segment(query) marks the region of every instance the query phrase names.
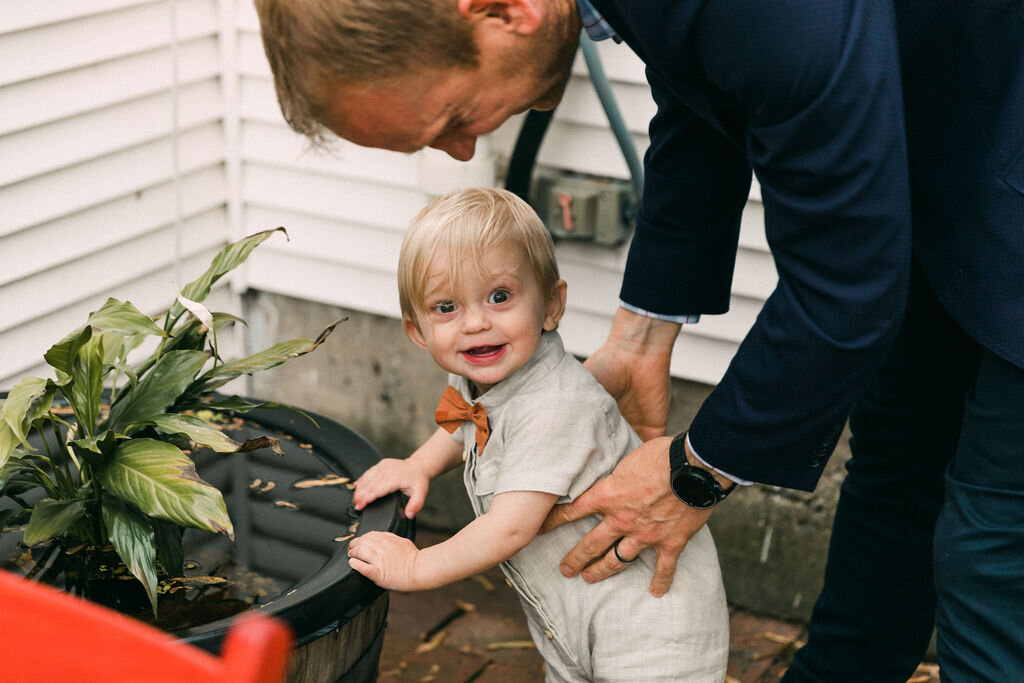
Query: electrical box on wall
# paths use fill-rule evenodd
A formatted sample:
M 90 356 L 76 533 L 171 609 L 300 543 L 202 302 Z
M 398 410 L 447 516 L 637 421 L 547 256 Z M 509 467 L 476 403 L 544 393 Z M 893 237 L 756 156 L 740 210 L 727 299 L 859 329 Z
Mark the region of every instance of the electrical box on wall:
M 531 202 L 555 239 L 587 241 L 606 246 L 615 246 L 624 242 L 630 231 L 638 202 L 631 184 L 624 180 L 595 177 L 566 171 L 547 170 L 536 173 L 531 194 Z

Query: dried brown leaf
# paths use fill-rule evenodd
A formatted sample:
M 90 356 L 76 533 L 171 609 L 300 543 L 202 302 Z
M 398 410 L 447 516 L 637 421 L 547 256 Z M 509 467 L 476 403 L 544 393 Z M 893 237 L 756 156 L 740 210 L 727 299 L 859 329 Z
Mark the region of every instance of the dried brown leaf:
M 447 635 L 447 631 L 443 629 L 436 633 L 427 641 L 418 645 L 415 649 L 415 654 L 423 654 L 431 652 L 441 645 Z
M 298 509 L 297 505 L 291 502 L 283 500 L 278 500 L 273 502 L 275 506 L 284 507 L 290 509 Z
M 355 536 L 355 534 L 347 534 L 349 535 L 334 537 L 333 541 L 337 542 L 343 542 L 349 540 Z
M 495 588 L 492 582 L 483 575 L 481 574 L 477 574 L 468 578 L 473 581 L 479 584 L 485 591 L 490 592 L 494 592 Z
M 261 486 L 263 483 L 262 479 L 258 478 L 256 478 L 250 483 L 249 488 L 251 489 L 255 489 Z
M 310 479 L 302 480 L 293 484 L 293 488 L 302 489 L 324 486 L 330 486 L 347 484 L 351 479 L 332 474 Z
M 471 613 L 476 611 L 477 609 L 475 605 L 457 598 L 453 601 L 457 607 L 464 612 Z

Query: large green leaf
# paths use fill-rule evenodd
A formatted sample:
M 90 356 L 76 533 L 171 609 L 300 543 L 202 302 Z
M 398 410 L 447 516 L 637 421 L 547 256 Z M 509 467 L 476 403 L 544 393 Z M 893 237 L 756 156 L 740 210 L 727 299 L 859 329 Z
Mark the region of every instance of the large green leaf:
M 275 367 L 291 359 L 311 352 L 324 342 L 338 324 L 348 319 L 342 317 L 328 325 L 315 340 L 299 339 L 282 342 L 250 356 L 223 364 L 208 371 L 189 389 L 189 393 L 205 393 L 221 386 L 236 377 Z
M 157 615 L 157 595 L 156 550 L 154 532 L 148 520 L 130 509 L 117 499 L 107 496 L 102 503 L 102 517 L 110 540 L 116 552 L 129 570 L 142 584 L 151 602 L 155 619 Z
M 99 415 L 103 401 L 103 337 L 93 337 L 78 350 L 72 365 L 70 391 L 64 390 L 65 395 L 71 403 L 79 422 L 80 427 L 86 436 L 91 436 L 94 432 L 96 420 Z
M 174 445 L 152 439 L 136 438 L 120 443 L 113 455 L 96 474 L 108 492 L 133 505 L 147 515 L 174 522 L 182 526 L 193 527 L 233 537 L 233 529 L 221 492 L 198 477 L 192 460 Z
M 85 327 L 76 329 L 61 341 L 54 345 L 44 354 L 44 358 L 50 366 L 55 368 L 58 372 L 58 385 L 64 385 L 69 380 L 74 360 L 77 356 L 79 349 L 92 337 L 92 328 L 87 325 Z
M 18 440 L 13 431 L 5 420 L 0 420 L 0 470 L 2 470 L 17 446 Z M 1 487 L 4 482 L 0 482 Z
M 282 226 L 274 229 L 258 232 L 226 246 L 219 252 L 205 273 L 182 289 L 181 295 L 194 302 L 200 302 L 204 301 L 214 283 L 247 259 L 251 251 L 277 231 L 283 232 L 287 237 L 287 232 Z M 177 319 L 185 309 L 177 300 L 172 306 L 169 312 L 170 319 Z
M 64 533 L 83 517 L 86 510 L 87 501 L 81 499 L 57 500 L 46 498 L 38 501 L 35 505 L 28 525 L 24 533 L 24 543 L 29 546 L 58 537 Z
M 237 451 L 240 443 L 230 438 L 215 426 L 198 417 L 178 414 L 165 414 L 152 417 L 148 422 L 154 424 L 158 429 L 166 434 L 182 433 L 197 443 L 208 447 L 217 452 L 228 453 Z
M 173 577 L 183 576 L 184 554 L 182 544 L 182 528 L 175 524 L 162 520 L 151 518 L 155 535 L 158 558 L 166 573 Z
M 110 428 L 122 434 L 131 425 L 143 422 L 163 412 L 193 381 L 196 375 L 211 356 L 208 352 L 192 350 L 177 350 L 168 352 L 161 357 L 140 382 L 122 394 L 111 408 L 109 419 Z
M 19 495 L 25 491 L 38 488 L 43 485 L 40 472 L 28 462 L 28 459 L 24 453 L 15 449 L 8 459 L 0 469 L 0 490 L 5 495 Z
M 89 315 L 88 324 L 100 330 L 108 332 L 119 332 L 126 335 L 149 335 L 166 336 L 166 334 L 151 318 L 140 311 L 129 302 L 123 302 L 109 297 L 101 308 Z
M 18 442 L 24 444 L 29 430 L 35 420 L 47 414 L 53 399 L 55 388 L 53 384 L 42 378 L 32 377 L 26 377 L 11 389 L 6 400 L 3 402 L 2 413 L 3 420 L 9 428 Z M 4 459 L 2 437 L 0 435 L 0 465 Z

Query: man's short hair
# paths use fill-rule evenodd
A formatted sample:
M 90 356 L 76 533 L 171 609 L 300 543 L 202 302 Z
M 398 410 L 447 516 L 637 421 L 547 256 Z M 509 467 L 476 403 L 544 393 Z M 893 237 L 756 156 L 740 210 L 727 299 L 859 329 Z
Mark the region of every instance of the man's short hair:
M 448 281 L 457 288 L 461 269 L 473 262 L 482 273 L 484 255 L 495 246 L 509 244 L 517 248 L 537 278 L 543 292 L 550 292 L 560 278 L 551 236 L 536 212 L 524 201 L 513 193 L 499 189 L 468 189 L 454 192 L 434 200 L 422 209 L 412 221 L 401 246 L 398 267 L 398 283 L 400 304 L 403 318 L 408 319 L 422 332 L 421 322 L 427 314 L 424 298 L 427 279 L 438 253 L 444 254 L 448 262 Z
M 316 142 L 324 142 L 325 121 L 329 115 L 331 89 L 336 84 L 376 84 L 402 76 L 416 75 L 432 69 L 475 68 L 478 62 L 478 51 L 473 38 L 472 25 L 459 11 L 456 0 L 255 0 L 265 50 L 274 78 L 276 92 L 283 116 L 292 128 Z

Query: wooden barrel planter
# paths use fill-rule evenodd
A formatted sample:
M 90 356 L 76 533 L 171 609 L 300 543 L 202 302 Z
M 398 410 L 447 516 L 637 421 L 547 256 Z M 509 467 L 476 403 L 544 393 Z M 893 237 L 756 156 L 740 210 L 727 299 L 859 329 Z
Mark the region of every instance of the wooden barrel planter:
M 362 683 L 376 679 L 388 608 L 388 594 L 348 567 L 347 549 L 350 538 L 376 529 L 413 537 L 413 524 L 401 516 L 399 495 L 385 497 L 357 513 L 352 506 L 352 491 L 343 479 L 354 480 L 381 458 L 376 449 L 359 435 L 331 419 L 311 413 L 318 426 L 299 414 L 282 410 L 259 410 L 229 421 L 224 430 L 240 441 L 264 434 L 279 437 L 284 458 L 265 448 L 245 454 L 222 455 L 200 450 L 193 454 L 201 477 L 222 491 L 235 529 L 235 544 L 223 536 L 187 530 L 184 537 L 186 566 L 197 574 L 237 578 L 241 574 L 255 577 L 265 587 L 250 607 L 289 623 L 295 635 L 295 648 L 289 668 L 288 681 Z M 232 618 L 228 616 L 170 631 L 176 637 L 212 652 L 219 652 Z M 13 533 L 5 533 L 0 546 L 0 562 L 11 553 Z

